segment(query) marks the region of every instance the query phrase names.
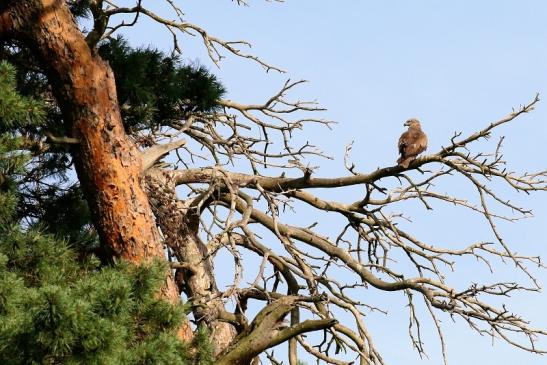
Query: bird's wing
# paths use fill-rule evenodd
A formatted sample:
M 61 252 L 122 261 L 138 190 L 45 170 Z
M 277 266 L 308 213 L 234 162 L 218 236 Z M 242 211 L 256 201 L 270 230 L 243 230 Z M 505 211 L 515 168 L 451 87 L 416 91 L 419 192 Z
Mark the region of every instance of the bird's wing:
M 412 131 L 407 137 L 405 141 L 405 155 L 410 156 L 415 156 L 419 154 L 424 151 L 427 147 L 427 137 L 423 131 Z
M 398 144 L 398 148 L 399 154 L 404 155 L 406 154 L 406 147 L 408 146 L 408 142 L 409 132 L 407 131 L 400 136 Z
M 423 132 L 421 132 L 418 142 L 420 146 L 421 149 L 420 153 L 426 150 L 428 145 L 428 139 L 427 135 Z

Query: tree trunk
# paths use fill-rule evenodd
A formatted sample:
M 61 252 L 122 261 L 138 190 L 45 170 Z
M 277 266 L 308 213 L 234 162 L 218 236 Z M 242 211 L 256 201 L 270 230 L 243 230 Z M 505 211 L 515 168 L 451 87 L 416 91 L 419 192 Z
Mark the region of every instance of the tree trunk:
M 215 356 L 227 348 L 236 336 L 236 328 L 231 324 L 218 320 L 220 314 L 226 310 L 218 292 L 212 266 L 212 261 L 207 252 L 207 248 L 200 239 L 198 235 L 200 213 L 197 207 L 189 207 L 177 198 L 174 180 L 168 173 L 152 168 L 146 172 L 146 186 L 151 203 L 167 245 L 172 249 L 179 261 L 189 268 L 179 270 L 182 277 L 184 291 L 194 304 L 193 315 L 198 323 L 205 323 L 211 331 L 210 339 L 214 347 Z
M 0 7 L 0 38 L 17 38 L 33 49 L 41 61 L 62 111 L 66 131 L 80 142 L 73 151 L 77 173 L 93 215 L 93 219 L 103 245 L 111 256 L 137 263 L 150 261 L 156 258 L 164 259 L 163 247 L 147 197 L 141 186 L 140 179 L 141 161 L 139 151 L 125 133 L 118 104 L 114 77 L 109 67 L 86 42 L 65 2 L 60 0 L 38 0 L 18 1 L 3 1 Z M 161 294 L 173 303 L 181 300 L 172 276 L 169 272 Z M 181 339 L 191 338 L 191 330 L 187 322 L 180 331 Z

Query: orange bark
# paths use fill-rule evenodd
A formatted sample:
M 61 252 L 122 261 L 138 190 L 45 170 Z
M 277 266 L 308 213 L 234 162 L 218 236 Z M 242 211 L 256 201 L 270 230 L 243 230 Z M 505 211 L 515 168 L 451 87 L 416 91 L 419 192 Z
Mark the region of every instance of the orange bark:
M 0 38 L 17 37 L 33 49 L 42 62 L 62 111 L 67 131 L 81 142 L 73 150 L 78 175 L 93 214 L 93 218 L 102 243 L 112 256 L 136 263 L 146 262 L 156 258 L 165 259 L 163 247 L 147 197 L 141 186 L 140 179 L 141 160 L 138 150 L 125 133 L 118 104 L 114 77 L 108 65 L 87 44 L 65 2 L 61 0 L 32 0 L 28 1 L 7 1 L 0 16 Z M 172 275 L 168 273 L 162 295 L 174 302 L 180 300 Z M 184 339 L 191 338 L 191 330 L 187 322 L 181 329 L 180 335 Z

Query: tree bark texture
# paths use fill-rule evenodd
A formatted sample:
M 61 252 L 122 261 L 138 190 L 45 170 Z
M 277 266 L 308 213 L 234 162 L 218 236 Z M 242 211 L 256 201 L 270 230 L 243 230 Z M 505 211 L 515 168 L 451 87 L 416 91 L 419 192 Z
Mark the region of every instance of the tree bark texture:
M 99 234 L 101 242 L 111 256 L 137 263 L 150 261 L 156 258 L 165 259 L 163 247 L 148 200 L 140 181 L 141 160 L 138 150 L 125 133 L 118 104 L 114 76 L 110 68 L 86 42 L 65 2 L 60 0 L 35 0 L 21 1 L 13 0 L 0 3 L 0 38 L 8 39 L 15 38 L 24 42 L 40 59 L 61 109 L 67 133 L 80 141 L 73 149 L 77 173 L 93 215 L 94 222 Z M 171 274 L 169 273 L 161 295 L 174 302 L 180 301 L 179 294 Z M 186 339 L 191 337 L 190 327 L 186 324 L 179 334 Z
M 146 189 L 156 217 L 165 239 L 166 244 L 171 248 L 179 260 L 190 269 L 178 269 L 182 277 L 184 291 L 194 304 L 193 314 L 197 322 L 205 322 L 211 331 L 210 339 L 214 347 L 215 356 L 224 350 L 236 336 L 235 326 L 218 320 L 219 314 L 225 311 L 225 306 L 219 296 L 219 291 L 217 287 L 212 266 L 212 261 L 208 254 L 206 245 L 200 240 L 198 233 L 200 212 L 198 207 L 187 206 L 177 198 L 175 189 L 176 185 L 169 173 L 156 169 L 149 169 L 146 174 Z

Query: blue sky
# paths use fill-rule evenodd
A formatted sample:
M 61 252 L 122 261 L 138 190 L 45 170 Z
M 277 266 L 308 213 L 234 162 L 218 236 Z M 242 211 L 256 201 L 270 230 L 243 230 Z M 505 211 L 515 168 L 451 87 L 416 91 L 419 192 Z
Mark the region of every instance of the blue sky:
M 286 70 L 288 74 L 266 73 L 257 65 L 228 55 L 218 70 L 210 63 L 199 40 L 181 36 L 184 60 L 197 61 L 208 66 L 217 74 L 229 91 L 228 97 L 241 102 L 258 102 L 271 95 L 287 78 L 311 81 L 291 94 L 296 98 L 316 100 L 328 110 L 321 116 L 339 122 L 333 131 L 321 128 L 312 128 L 301 136 L 314 142 L 335 158 L 334 162 L 324 162 L 317 174 L 323 176 L 343 175 L 343 154 L 345 144 L 355 141 L 352 157 L 359 171 L 368 172 L 379 166 L 392 165 L 396 158 L 396 141 L 403 129 L 402 122 L 411 117 L 418 117 L 429 136 L 431 153 L 447 143 L 456 130 L 468 134 L 509 113 L 513 107 L 529 102 L 537 92 L 547 95 L 547 2 L 541 0 L 531 1 L 436 1 L 432 0 L 396 1 L 334 1 L 288 0 L 283 3 L 249 0 L 250 7 L 241 7 L 228 0 L 178 0 L 187 21 L 198 24 L 224 40 L 248 40 L 253 44 L 252 53 Z M 407 334 L 406 312 L 399 313 L 400 300 L 381 295 L 383 304 L 391 310 L 388 317 L 367 318 L 375 342 L 388 364 L 442 364 L 434 327 L 424 323 L 429 359 L 420 359 L 412 349 Z M 449 363 L 470 365 L 545 364 L 545 357 L 531 355 L 496 341 L 493 347 L 490 340 L 471 331 L 459 320 L 454 326 L 446 316 L 443 327 L 448 348 Z M 496 136 L 505 135 L 505 156 L 512 169 L 519 171 L 547 169 L 547 155 L 543 150 L 547 140 L 547 103 L 541 102 L 534 112 L 501 129 Z M 414 206 L 408 209 L 415 219 L 411 230 L 435 241 L 450 239 L 468 242 L 488 234 L 483 221 L 452 208 L 439 206 L 430 214 Z M 506 192 L 511 199 L 534 210 L 535 218 L 514 224 L 501 224 L 500 228 L 512 246 L 520 253 L 539 254 L 547 258 L 547 246 L 543 229 L 547 221 L 547 192 L 529 197 Z M 547 294 L 516 295 L 507 301 L 513 310 L 530 318 L 536 327 L 547 328 Z M 170 34 L 158 26 L 145 21 L 126 33 L 133 45 L 154 45 L 165 50 L 171 50 Z M 457 282 L 459 273 L 470 280 L 489 280 L 489 276 L 470 262 L 463 262 L 453 279 Z M 514 273 L 510 265 L 501 265 L 499 275 L 511 278 Z M 457 183 L 449 184 L 443 190 L 467 192 Z M 542 283 L 547 283 L 547 276 L 545 270 L 536 272 Z M 160 11 L 168 14 L 159 1 L 149 2 Z M 341 200 L 351 201 L 351 191 L 340 195 Z

